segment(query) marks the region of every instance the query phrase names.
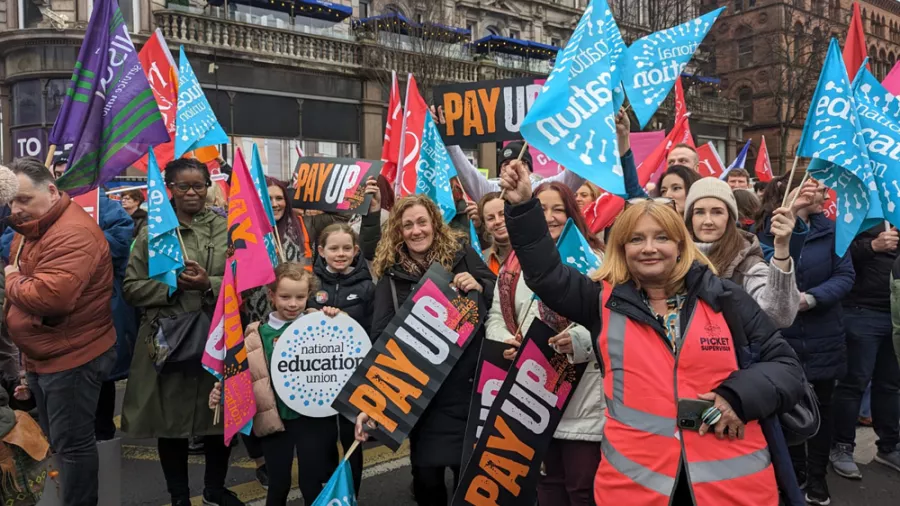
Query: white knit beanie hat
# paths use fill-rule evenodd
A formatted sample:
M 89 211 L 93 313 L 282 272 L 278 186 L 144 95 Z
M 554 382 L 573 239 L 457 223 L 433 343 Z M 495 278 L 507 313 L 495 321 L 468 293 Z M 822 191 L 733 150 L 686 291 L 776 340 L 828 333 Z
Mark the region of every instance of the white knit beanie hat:
M 738 207 L 731 188 L 727 183 L 714 177 L 705 177 L 694 183 L 691 187 L 685 202 L 684 209 L 684 216 L 686 220 L 689 218 L 692 206 L 698 200 L 705 198 L 715 198 L 721 200 L 728 208 L 732 217 L 736 220 L 739 215 L 738 211 Z

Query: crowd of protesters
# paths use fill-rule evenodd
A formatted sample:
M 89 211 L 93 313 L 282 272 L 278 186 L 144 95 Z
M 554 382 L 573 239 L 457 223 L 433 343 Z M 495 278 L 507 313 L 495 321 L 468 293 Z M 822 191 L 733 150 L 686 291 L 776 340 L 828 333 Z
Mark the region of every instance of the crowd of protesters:
M 272 388 L 267 368 L 275 343 L 291 321 L 308 312 L 347 313 L 365 328 L 373 342 L 383 338 L 392 319 L 432 263 L 443 265 L 459 292 L 478 292 L 488 311 L 486 320 L 410 433 L 412 493 L 419 506 L 445 506 L 454 491 L 444 484 L 447 469 L 459 481 L 463 444 L 481 339 L 503 342 L 511 361 L 533 321 L 541 320 L 559 333 L 550 340 L 555 350 L 587 368 L 560 421 L 541 466 L 537 495 L 540 506 L 645 504 L 718 505 L 830 504 L 827 469 L 846 479 L 863 477 L 853 458 L 855 430 L 864 394 L 871 388 L 871 420 L 878 438 L 876 461 L 900 474 L 900 342 L 900 266 L 897 229 L 882 226 L 859 235 L 843 258 L 834 253 L 835 224 L 822 213 L 827 190 L 818 182 L 778 177 L 766 186 L 754 185 L 748 172 L 736 168 L 723 180 L 699 176 L 697 153 L 688 144 L 672 148 L 664 172 L 645 189 L 638 186 L 626 115 L 617 116 L 617 133 L 629 200 L 611 228 L 593 234 L 583 213 L 603 192 L 569 170 L 543 180 L 533 174 L 531 156 L 515 141 L 500 151 L 500 178 L 488 181 L 454 145 L 448 148 L 459 177 L 453 183 L 458 217 L 446 224 L 437 205 L 422 194 L 396 198 L 384 176 L 365 184 L 372 203 L 365 217 L 309 212 L 294 206 L 288 182 L 265 178 L 285 258 L 272 285 L 243 293 L 242 322 L 258 407 L 252 435 L 243 438 L 272 506 L 286 503 L 296 456 L 301 494 L 310 505 L 338 464 L 337 442 L 346 450 L 355 438 L 364 441 L 375 422 L 362 413 L 357 419 L 305 417 L 289 408 Z M 10 404 L 30 401 L 53 450 L 61 457 L 65 505 L 94 505 L 98 499 L 98 441 L 114 438 L 115 381 L 127 378 L 120 428 L 131 437 L 156 439 L 161 467 L 174 506 L 191 504 L 187 460 L 192 447 L 205 456 L 203 504 L 227 506 L 244 504 L 225 486 L 232 446 L 226 445 L 211 409 L 222 400 L 221 385 L 198 367 L 159 374 L 144 345 L 162 319 L 213 308 L 223 281 L 228 244 L 226 205 L 203 162 L 182 158 L 165 165 L 165 180 L 179 224 L 186 260 L 175 292 L 149 276 L 147 214 L 142 191 L 126 191 L 116 201 L 101 195 L 98 224 L 53 183 L 67 161 L 21 158 L 10 165 L 18 189 L 10 196 L 8 226 L 0 239 L 5 280 L 1 369 Z M 555 243 L 570 219 L 603 264 L 590 278 L 563 264 Z M 818 411 L 819 429 L 799 439 L 783 435 L 778 420 L 806 402 Z M 680 398 L 709 402 L 700 426 L 690 430 L 679 425 Z M 362 451 L 351 459 L 355 489 L 362 487 Z M 485 248 L 476 252 L 469 239 L 470 221 Z M 730 340 L 730 346 L 704 346 L 709 338 Z

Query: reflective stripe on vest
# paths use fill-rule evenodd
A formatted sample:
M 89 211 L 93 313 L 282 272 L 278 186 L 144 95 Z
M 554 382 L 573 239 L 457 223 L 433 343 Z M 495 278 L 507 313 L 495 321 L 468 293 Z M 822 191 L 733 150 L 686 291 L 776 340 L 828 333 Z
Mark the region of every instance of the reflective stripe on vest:
M 604 281 L 601 312 L 604 326 L 598 339 L 598 349 L 608 362 L 603 386 L 607 397 L 608 419 L 601 448 L 603 457 L 595 483 L 595 496 L 598 506 L 631 504 L 665 505 L 675 488 L 682 459 L 698 506 L 719 504 L 754 505 L 777 504 L 777 492 L 768 449 L 759 424 L 751 421 L 745 428 L 745 439 L 720 441 L 710 434 L 702 437 L 696 432 L 680 430 L 677 426 L 677 398 L 692 398 L 711 390 L 738 368 L 729 329 L 723 317 L 702 300 L 697 302 L 676 356 L 656 330 L 607 308 L 612 287 Z

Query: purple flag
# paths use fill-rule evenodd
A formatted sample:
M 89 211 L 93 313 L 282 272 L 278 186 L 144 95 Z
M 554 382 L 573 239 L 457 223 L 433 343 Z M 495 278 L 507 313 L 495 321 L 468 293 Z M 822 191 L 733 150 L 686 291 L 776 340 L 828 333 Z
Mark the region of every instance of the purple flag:
M 121 12 L 115 0 L 95 0 L 94 9 L 75 66 L 67 94 L 49 137 L 50 143 L 56 145 L 73 144 L 66 172 L 56 183 L 72 196 L 85 193 L 109 181 L 147 153 L 148 147 L 169 141 L 169 136 L 126 26 Z

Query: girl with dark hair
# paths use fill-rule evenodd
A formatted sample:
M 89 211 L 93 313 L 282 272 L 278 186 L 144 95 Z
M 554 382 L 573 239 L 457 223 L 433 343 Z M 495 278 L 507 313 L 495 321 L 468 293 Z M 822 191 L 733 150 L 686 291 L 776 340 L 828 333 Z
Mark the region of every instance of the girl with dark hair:
M 557 428 L 544 461 L 545 468 L 538 485 L 539 504 L 558 505 L 593 505 L 593 478 L 600 461 L 600 445 L 605 418 L 604 414 L 605 404 L 600 371 L 593 353 L 589 329 L 576 325 L 555 338 L 554 344 L 561 353 L 573 353 L 575 363 L 590 362 Z M 511 346 L 503 355 L 508 359 L 513 359 L 524 335 L 535 319 L 541 320 L 561 333 L 570 323 L 550 309 L 541 301 L 532 302 L 534 295 L 524 280 L 516 253 L 510 253 L 500 270 L 486 327 L 488 339 L 503 342 Z M 599 240 L 588 231 L 574 195 L 566 186 L 557 181 L 539 185 L 534 194 L 540 202 L 553 242 L 558 240 L 568 219 L 572 220 L 597 254 L 601 256 Z
M 188 470 L 188 453 L 189 437 L 203 437 L 206 464 L 203 497 L 204 504 L 223 506 L 239 506 L 243 504 L 235 494 L 224 488 L 231 448 L 224 444 L 222 426 L 213 424 L 213 412 L 207 409 L 209 391 L 213 388 L 214 377 L 203 372 L 200 362 L 196 362 L 196 370 L 157 373 L 146 347 L 137 346 L 133 358 L 122 410 L 122 430 L 135 438 L 157 438 L 159 457 L 173 506 L 190 506 L 190 492 Z M 148 234 L 146 227 L 137 237 L 126 272 L 123 289 L 126 302 L 143 311 L 137 341 L 146 343 L 156 331 L 155 320 L 203 310 L 213 312 L 221 285 L 225 267 L 227 242 L 227 221 L 205 207 L 205 197 L 212 182 L 206 165 L 196 160 L 183 158 L 171 161 L 165 168 L 165 182 L 171 193 L 185 252 L 185 269 L 178 278 L 178 289 L 170 296 L 167 285 L 149 278 Z
M 708 177 L 694 183 L 686 200 L 684 217 L 692 238 L 701 252 L 705 253 L 723 279 L 729 279 L 744 288 L 780 329 L 791 325 L 799 307 L 800 297 L 793 271 L 793 262 L 789 253 L 789 244 L 794 222 L 793 214 L 785 209 L 778 209 L 770 228 L 775 237 L 775 254 L 770 264 L 767 264 L 756 236 L 739 228 L 736 223 L 739 212 L 732 190 L 727 183 L 716 178 Z
M 668 168 L 661 176 L 657 186 L 660 196 L 672 199 L 675 203 L 676 211 L 680 214 L 684 213 L 685 208 L 684 203 L 692 185 L 702 178 L 696 171 L 684 166 L 676 165 Z

